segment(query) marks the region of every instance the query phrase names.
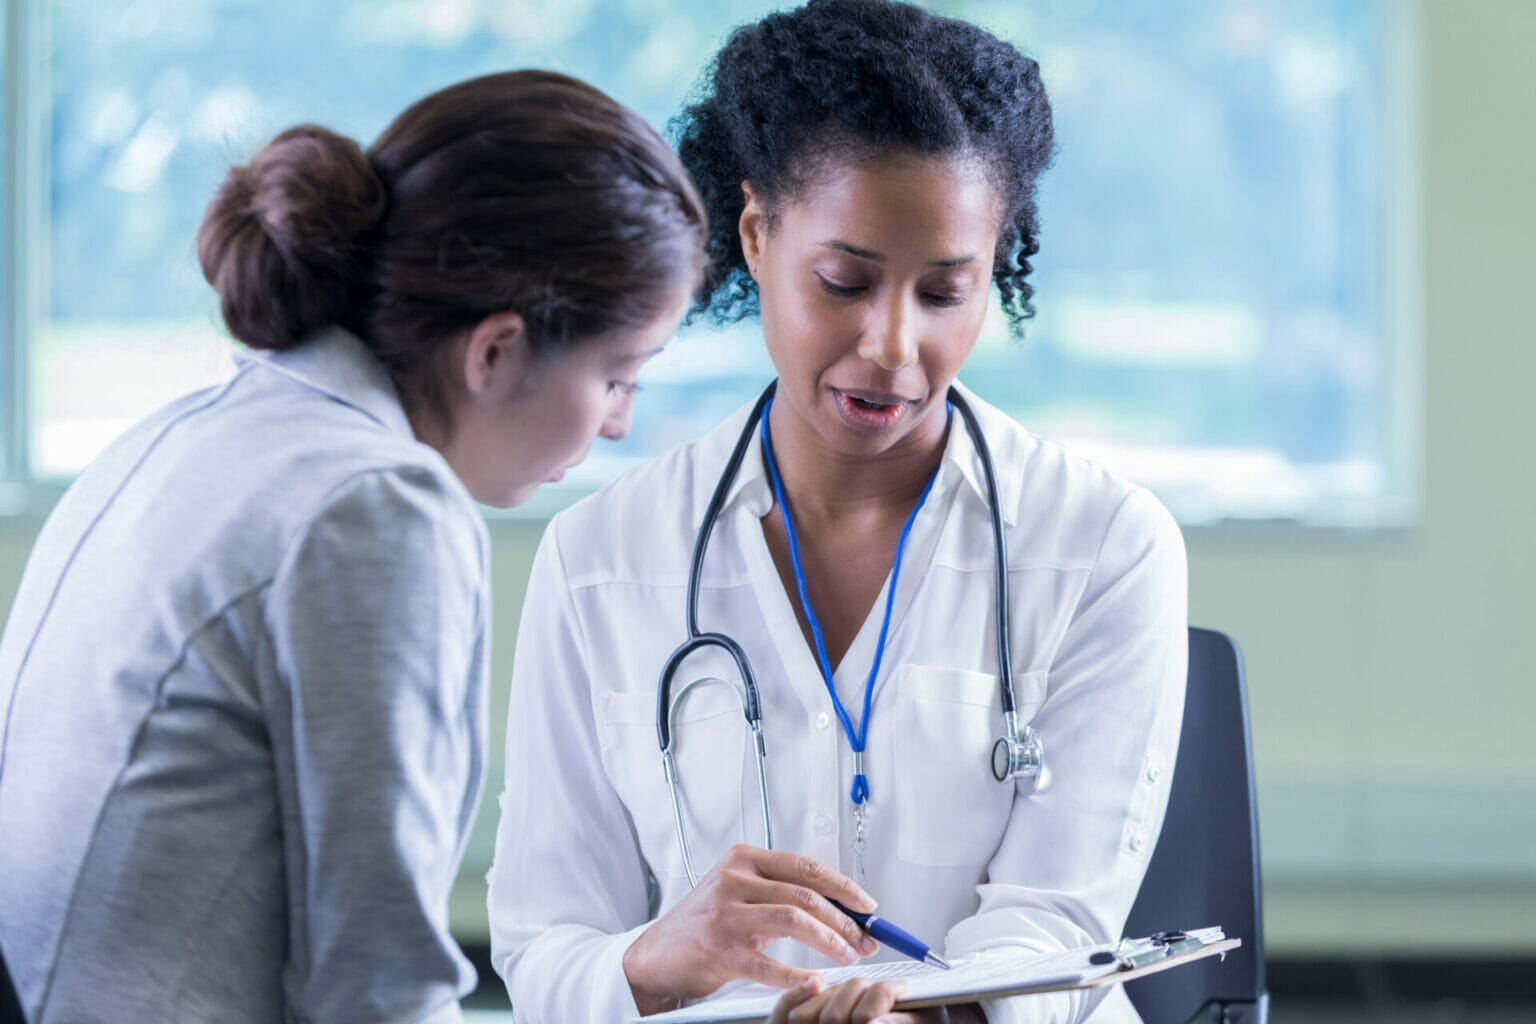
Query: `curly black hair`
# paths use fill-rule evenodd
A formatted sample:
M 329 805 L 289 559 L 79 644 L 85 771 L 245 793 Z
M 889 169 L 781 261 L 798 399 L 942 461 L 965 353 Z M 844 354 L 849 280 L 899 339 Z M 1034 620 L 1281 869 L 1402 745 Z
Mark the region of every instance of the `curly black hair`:
M 703 74 L 693 100 L 669 125 L 684 164 L 696 180 L 708 211 L 710 265 L 692 312 L 730 323 L 758 311 L 758 290 L 744 263 L 738 226 L 744 203 L 741 181 L 750 180 L 770 211 L 799 193 L 829 161 L 862 161 L 892 149 L 978 156 L 987 168 L 1006 207 L 994 260 L 994 275 L 1013 334 L 1021 334 L 1024 321 L 1033 316 L 1030 257 L 1038 252 L 1037 178 L 1052 160 L 1054 145 L 1052 113 L 1036 62 L 980 27 L 892 0 L 812 0 L 803 6 L 736 29 Z

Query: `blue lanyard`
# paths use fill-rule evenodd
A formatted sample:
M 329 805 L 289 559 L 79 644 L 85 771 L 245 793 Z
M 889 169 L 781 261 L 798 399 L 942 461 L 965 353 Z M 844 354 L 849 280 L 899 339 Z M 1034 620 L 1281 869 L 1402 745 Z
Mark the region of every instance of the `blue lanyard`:
M 810 604 L 792 518 L 773 451 L 768 424 L 771 398 L 761 414 L 761 436 L 767 468 L 775 498 L 783 519 L 799 600 L 810 628 L 823 681 L 843 729 L 856 756 L 856 770 L 849 796 L 857 806 L 869 800 L 869 785 L 863 770 L 863 755 L 867 739 L 873 689 L 883 657 L 905 547 L 914 522 L 938 476 L 938 466 L 930 477 L 902 528 L 892 570 L 876 652 L 864 688 L 861 722 L 856 733 L 834 686 L 833 675 L 819 622 Z

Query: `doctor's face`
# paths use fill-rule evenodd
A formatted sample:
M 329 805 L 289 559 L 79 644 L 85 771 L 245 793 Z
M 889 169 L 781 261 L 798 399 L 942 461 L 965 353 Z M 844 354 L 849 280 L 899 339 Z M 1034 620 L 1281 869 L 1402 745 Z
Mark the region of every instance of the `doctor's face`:
M 828 165 L 798 196 L 783 200 L 771 216 L 748 182 L 740 232 L 747 263 L 758 283 L 764 336 L 780 380 L 778 402 L 825 447 L 849 455 L 873 455 L 907 445 L 935 444 L 944 432 L 944 394 L 976 342 L 986 313 L 1002 204 L 981 163 L 964 156 L 928 156 L 895 150 L 867 162 Z

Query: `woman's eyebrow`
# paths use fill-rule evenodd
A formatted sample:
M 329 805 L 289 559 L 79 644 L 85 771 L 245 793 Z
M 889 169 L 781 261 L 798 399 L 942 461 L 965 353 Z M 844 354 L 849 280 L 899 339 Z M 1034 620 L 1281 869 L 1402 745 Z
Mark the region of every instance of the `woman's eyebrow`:
M 614 365 L 623 365 L 644 362 L 666 350 L 666 345 L 662 345 L 646 351 L 617 354 L 613 361 Z
M 886 257 L 882 254 L 855 246 L 845 242 L 833 240 L 820 243 L 821 247 L 842 251 L 859 258 L 879 263 L 885 262 Z M 931 261 L 928 266 L 941 267 L 954 267 L 969 264 L 977 260 L 974 255 L 963 256 Z

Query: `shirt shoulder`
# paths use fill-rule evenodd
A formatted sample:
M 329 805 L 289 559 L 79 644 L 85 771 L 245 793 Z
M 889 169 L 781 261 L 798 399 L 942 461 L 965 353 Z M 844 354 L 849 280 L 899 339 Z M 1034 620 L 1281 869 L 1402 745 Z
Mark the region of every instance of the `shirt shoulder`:
M 994 406 L 973 398 L 972 402 L 993 452 L 1001 490 L 1014 516 L 1010 548 L 1016 559 L 1070 560 L 1088 565 L 1097 560 L 1111 532 L 1122 537 L 1131 535 L 1159 545 L 1176 544 L 1182 551 L 1182 539 L 1176 521 L 1152 492 L 1064 443 L 1037 435 Z
M 485 522 L 457 477 L 428 462 L 398 461 L 358 466 L 337 478 L 334 486 L 319 497 L 312 507 L 292 524 L 289 551 L 293 550 L 301 538 L 311 542 L 318 539 L 346 557 L 366 547 L 401 563 L 447 563 L 457 566 L 461 575 L 482 582 L 488 580 L 489 540 Z
M 623 473 L 552 518 L 545 540 L 557 543 L 571 583 L 621 579 L 669 583 L 684 577 L 703 514 L 746 417 L 743 409 L 705 434 L 680 444 L 644 464 Z
M 319 520 L 359 522 L 367 488 L 360 481 L 376 479 L 375 494 L 394 491 L 396 505 L 432 516 L 437 530 L 458 534 L 481 566 L 488 563 L 483 519 L 461 482 L 435 450 L 384 426 L 360 410 L 249 363 L 222 386 L 176 402 L 131 428 L 80 475 L 59 503 L 39 539 L 40 557 L 64 564 L 138 580 L 143 587 L 155 581 L 179 593 L 202 595 L 184 614 L 207 614 L 233 596 L 271 580 L 290 547 Z
M 463 534 L 479 536 L 475 546 L 486 548 L 484 520 L 468 491 L 438 451 L 378 419 L 366 409 L 340 400 L 258 364 L 246 370 L 245 389 L 229 395 L 220 416 L 209 418 L 209 448 L 228 452 L 241 451 L 242 478 L 268 481 L 283 492 L 288 529 L 299 529 L 315 517 L 361 516 L 370 503 L 380 506 L 378 514 L 420 515 Z

